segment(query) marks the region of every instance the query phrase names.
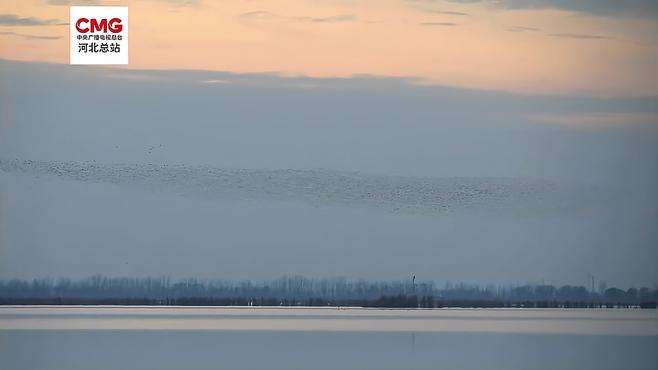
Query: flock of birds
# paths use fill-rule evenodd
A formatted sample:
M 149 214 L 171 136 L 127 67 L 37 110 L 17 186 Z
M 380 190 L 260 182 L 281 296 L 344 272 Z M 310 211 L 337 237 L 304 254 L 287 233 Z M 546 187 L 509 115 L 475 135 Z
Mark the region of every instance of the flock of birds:
M 40 161 L 14 159 L 0 159 L 0 172 L 38 176 L 51 176 L 62 179 L 93 183 L 108 183 L 120 185 L 141 185 L 159 191 L 171 191 L 183 195 L 223 196 L 251 200 L 272 200 L 298 202 L 315 205 L 361 206 L 383 208 L 393 212 L 418 213 L 436 213 L 471 207 L 510 206 L 528 201 L 540 201 L 555 190 L 555 185 L 547 181 L 521 178 L 488 178 L 470 177 L 448 178 L 432 178 L 380 175 L 326 170 L 296 170 L 292 169 L 270 170 L 248 169 L 227 169 L 201 165 L 136 163 L 132 164 L 104 164 L 93 162 Z

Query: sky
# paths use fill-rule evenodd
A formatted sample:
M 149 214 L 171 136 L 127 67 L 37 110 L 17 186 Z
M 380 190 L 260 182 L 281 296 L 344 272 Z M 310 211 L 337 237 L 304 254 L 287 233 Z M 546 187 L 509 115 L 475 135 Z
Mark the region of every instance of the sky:
M 589 274 L 622 287 L 658 284 L 658 110 L 657 43 L 658 8 L 653 1 L 364 1 L 158 1 L 110 2 L 130 5 L 130 65 L 123 67 L 68 66 L 68 5 L 67 1 L 1 1 L 0 16 L 0 159 L 106 165 L 116 163 L 189 166 L 191 177 L 203 179 L 199 168 L 242 170 L 315 170 L 323 180 L 344 172 L 413 184 L 428 178 L 468 178 L 489 183 L 500 177 L 516 183 L 548 183 L 554 191 L 528 204 L 514 200 L 496 207 L 478 206 L 431 213 L 402 212 L 363 204 L 345 205 L 294 195 L 280 200 L 263 190 L 257 200 L 232 193 L 203 191 L 180 180 L 120 183 L 107 176 L 78 180 L 59 174 L 0 171 L 0 278 L 47 276 L 83 277 L 98 273 L 114 276 L 156 276 L 251 279 L 267 279 L 287 274 L 383 279 L 405 279 L 413 272 L 422 280 L 512 284 L 537 282 L 587 284 Z
M 603 1 L 518 0 L 478 1 L 389 0 L 257 1 L 138 0 L 134 1 L 77 1 L 76 5 L 89 4 L 129 5 L 130 11 L 130 69 L 196 69 L 241 72 L 268 72 L 316 77 L 348 77 L 361 74 L 417 78 L 420 82 L 458 87 L 536 93 L 635 97 L 656 95 L 658 91 L 656 64 L 658 52 L 655 36 L 658 32 L 658 6 L 653 0 Z M 5 1 L 0 3 L 0 37 L 4 59 L 68 63 L 68 0 Z

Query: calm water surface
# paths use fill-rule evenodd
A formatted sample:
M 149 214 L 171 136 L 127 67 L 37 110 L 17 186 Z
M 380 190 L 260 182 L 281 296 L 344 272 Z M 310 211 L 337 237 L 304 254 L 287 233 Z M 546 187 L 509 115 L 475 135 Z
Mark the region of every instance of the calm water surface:
M 106 370 L 155 369 L 517 369 L 658 369 L 658 310 L 544 310 L 484 309 L 394 310 L 319 308 L 233 308 L 63 307 L 0 307 L 0 370 L 23 370 L 97 369 Z

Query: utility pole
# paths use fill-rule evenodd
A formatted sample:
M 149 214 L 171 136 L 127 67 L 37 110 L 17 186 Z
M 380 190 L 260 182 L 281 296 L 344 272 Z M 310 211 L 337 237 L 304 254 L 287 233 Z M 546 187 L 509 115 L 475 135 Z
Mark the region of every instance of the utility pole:
M 591 287 L 590 291 L 592 294 L 595 293 L 595 276 L 590 273 L 588 273 L 588 277 L 591 281 Z

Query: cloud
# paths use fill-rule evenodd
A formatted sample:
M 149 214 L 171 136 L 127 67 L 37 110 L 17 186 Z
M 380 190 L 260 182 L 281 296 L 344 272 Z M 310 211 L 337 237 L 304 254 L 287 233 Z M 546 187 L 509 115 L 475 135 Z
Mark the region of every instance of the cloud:
M 541 31 L 541 29 L 533 27 L 521 26 L 515 26 L 508 28 L 509 33 L 510 32 L 537 32 Z
M 601 16 L 616 16 L 650 18 L 655 18 L 658 14 L 658 1 L 654 0 L 447 0 L 454 3 L 483 3 L 506 9 L 558 9 Z
M 355 16 L 351 14 L 346 14 L 342 15 L 339 15 L 327 17 L 313 18 L 308 19 L 312 22 L 319 23 L 326 23 L 343 22 L 352 21 L 356 20 L 356 16 Z
M 49 40 L 53 40 L 62 38 L 59 36 L 44 36 L 34 35 L 24 34 L 8 31 L 0 31 L 0 35 L 6 35 L 19 37 L 27 39 Z
M 457 23 L 449 22 L 422 22 L 418 24 L 422 26 L 445 26 L 450 27 L 459 25 Z
M 256 11 L 243 13 L 238 16 L 241 18 L 251 18 L 264 19 L 275 18 L 279 18 L 279 16 L 273 13 L 263 10 L 254 10 Z
M 554 37 L 564 38 L 575 39 L 589 39 L 608 40 L 615 39 L 612 37 L 600 35 L 588 34 L 566 33 L 554 33 L 552 34 L 548 34 L 549 36 Z
M 547 33 L 548 36 L 553 37 L 570 39 L 583 40 L 611 40 L 615 38 L 608 36 L 593 34 L 567 33 L 566 33 Z M 514 26 L 507 29 L 507 31 L 519 33 L 524 32 L 541 32 L 541 29 L 535 27 L 519 26 Z
M 436 14 L 447 15 L 464 16 L 468 16 L 469 14 L 467 13 L 455 11 L 437 10 L 425 10 L 426 12 Z
M 0 14 L 0 25 L 5 26 L 31 26 L 54 25 L 67 25 L 68 23 L 55 19 L 42 19 L 31 17 L 20 17 L 14 14 Z
M 195 6 L 199 4 L 199 0 L 157 0 L 155 1 L 160 1 L 168 3 L 172 5 L 183 7 L 190 6 Z
M 72 6 L 79 5 L 77 6 L 94 5 L 101 5 L 107 3 L 107 1 L 99 0 L 46 0 L 45 2 L 50 5 L 65 6 Z
M 209 79 L 207 80 L 203 80 L 202 83 L 205 84 L 229 84 L 232 82 L 226 79 Z
M 403 0 L 414 8 L 420 11 L 428 13 L 445 15 L 460 16 L 469 16 L 469 14 L 464 12 L 459 11 L 455 11 L 440 9 L 434 9 L 428 6 L 433 5 L 437 2 L 433 0 Z
M 125 5 L 124 2 L 115 0 L 114 1 L 110 0 L 46 0 L 45 2 L 50 5 L 64 6 L 87 5 Z M 151 0 L 155 2 L 160 2 L 167 3 L 172 5 L 181 7 L 198 5 L 198 0 Z
M 129 81 L 148 82 L 157 82 L 168 81 L 169 79 L 159 74 L 143 73 L 125 70 L 123 71 L 113 71 L 104 75 L 107 78 L 123 80 Z
M 87 1 L 83 0 L 79 1 L 65 0 L 46 0 L 45 3 L 49 5 L 73 5 L 74 1 L 77 5 L 93 5 L 97 3 L 98 2 L 91 1 Z M 94 4 L 89 4 L 89 3 L 93 3 Z
M 323 17 L 313 17 L 303 16 L 293 17 L 280 15 L 266 11 L 251 11 L 239 15 L 239 18 L 247 20 L 263 21 L 278 20 L 283 20 L 295 22 L 327 23 L 349 22 L 357 19 L 355 15 L 351 14 L 345 14 Z
M 554 124 L 567 125 L 598 125 L 641 124 L 651 124 L 658 125 L 658 115 L 650 113 L 586 113 L 584 114 L 538 114 L 530 115 L 526 118 L 533 122 Z
M 238 17 L 243 19 L 256 20 L 265 20 L 276 19 L 281 18 L 281 17 L 273 13 L 266 11 L 252 11 L 250 12 L 243 13 L 238 16 Z

